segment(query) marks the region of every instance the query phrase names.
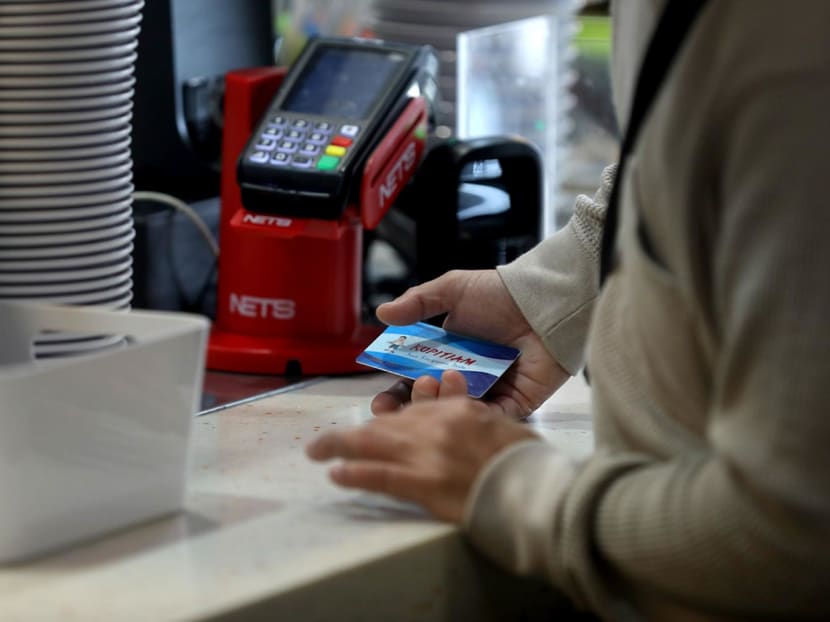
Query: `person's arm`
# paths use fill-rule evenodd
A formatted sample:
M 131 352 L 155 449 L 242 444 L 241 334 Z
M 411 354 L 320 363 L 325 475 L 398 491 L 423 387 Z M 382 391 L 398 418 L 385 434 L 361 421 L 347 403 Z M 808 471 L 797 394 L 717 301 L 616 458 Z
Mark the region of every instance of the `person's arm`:
M 386 324 L 405 325 L 445 313 L 444 329 L 483 338 L 518 348 L 522 353 L 518 360 L 496 384 L 486 397 L 487 402 L 498 411 L 515 418 L 527 417 L 581 367 L 590 311 L 597 292 L 598 257 L 607 198 L 615 169 L 609 166 L 602 175 L 602 185 L 593 200 L 586 196 L 577 197 L 574 214 L 565 228 L 510 264 L 497 270 L 451 271 L 438 278 L 412 288 L 393 301 L 377 308 L 377 317 Z M 372 403 L 372 411 L 376 414 L 395 412 L 410 402 L 433 398 L 439 394 L 439 382 L 430 376 L 423 376 L 416 381 L 400 380 L 376 396 Z
M 721 31 L 723 39 L 708 46 L 729 55 L 729 80 L 719 80 L 722 118 L 708 130 L 717 134 L 722 151 L 712 155 L 719 178 L 711 184 L 719 209 L 711 259 L 711 305 L 717 352 L 708 407 L 701 417 L 704 443 L 699 451 L 663 457 L 603 448 L 576 471 L 554 453 L 531 443 L 504 450 L 479 477 L 467 508 L 466 527 L 476 544 L 516 571 L 547 576 L 579 602 L 603 609 L 608 616 L 623 615 L 626 604 L 621 596 L 638 595 L 643 610 L 663 613 L 685 610 L 719 614 L 794 619 L 799 611 L 823 620 L 830 616 L 830 385 L 830 241 L 830 211 L 825 204 L 830 147 L 826 112 L 830 106 L 830 52 L 824 27 L 830 17 L 826 3 L 814 1 L 783 9 L 771 2 L 753 4 L 752 16 L 737 17 L 738 3 L 719 3 L 721 22 L 748 35 L 743 43 L 723 44 L 738 33 Z
M 522 313 L 537 335 L 541 337 L 547 349 L 563 368 L 574 376 L 584 364 L 584 347 L 594 302 L 598 293 L 599 252 L 607 202 L 614 179 L 616 164 L 603 170 L 600 187 L 593 199 L 583 195 L 577 198 L 573 215 L 564 228 L 509 264 L 498 268 L 499 275 Z

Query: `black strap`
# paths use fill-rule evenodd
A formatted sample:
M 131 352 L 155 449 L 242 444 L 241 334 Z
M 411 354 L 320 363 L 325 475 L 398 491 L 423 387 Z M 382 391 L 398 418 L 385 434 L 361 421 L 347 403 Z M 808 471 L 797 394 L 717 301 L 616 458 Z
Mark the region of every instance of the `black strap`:
M 638 76 L 627 127 L 626 127 L 615 177 L 607 208 L 601 248 L 600 267 L 600 285 L 604 282 L 612 268 L 616 239 L 620 194 L 627 158 L 634 148 L 639 132 L 676 56 L 701 9 L 706 5 L 706 0 L 668 0 L 647 49 Z

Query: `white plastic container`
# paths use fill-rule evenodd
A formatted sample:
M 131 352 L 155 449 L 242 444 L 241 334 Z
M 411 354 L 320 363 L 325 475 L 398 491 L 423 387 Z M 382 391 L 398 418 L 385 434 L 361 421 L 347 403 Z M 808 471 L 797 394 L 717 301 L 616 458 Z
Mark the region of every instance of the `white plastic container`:
M 10 562 L 37 555 L 144 520 L 177 511 L 183 503 L 191 425 L 200 400 L 208 322 L 204 318 L 176 313 L 116 312 L 95 309 L 0 302 L 0 500 L 0 562 Z M 128 336 L 121 348 L 84 356 L 34 361 L 31 344 L 43 330 Z

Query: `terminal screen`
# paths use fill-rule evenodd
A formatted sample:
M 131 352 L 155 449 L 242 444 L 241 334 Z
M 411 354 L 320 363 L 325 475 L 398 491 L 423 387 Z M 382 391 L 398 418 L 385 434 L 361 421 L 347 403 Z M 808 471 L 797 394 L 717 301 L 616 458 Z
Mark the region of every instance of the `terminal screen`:
M 381 50 L 369 50 L 334 47 L 318 49 L 307 66 L 297 79 L 282 106 L 285 111 L 332 117 L 340 117 L 357 120 L 366 118 L 377 100 L 383 93 L 405 58 L 403 54 Z

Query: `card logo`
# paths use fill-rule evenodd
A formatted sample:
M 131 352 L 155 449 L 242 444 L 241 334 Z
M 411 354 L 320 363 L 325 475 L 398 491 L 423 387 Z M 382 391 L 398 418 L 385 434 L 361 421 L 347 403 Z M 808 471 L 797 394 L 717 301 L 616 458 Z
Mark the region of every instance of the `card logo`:
M 428 357 L 442 360 L 448 362 L 469 366 L 475 365 L 477 361 L 476 359 L 451 350 L 442 349 L 441 347 L 435 347 L 432 342 L 423 342 L 411 346 L 407 349 L 420 353 Z

